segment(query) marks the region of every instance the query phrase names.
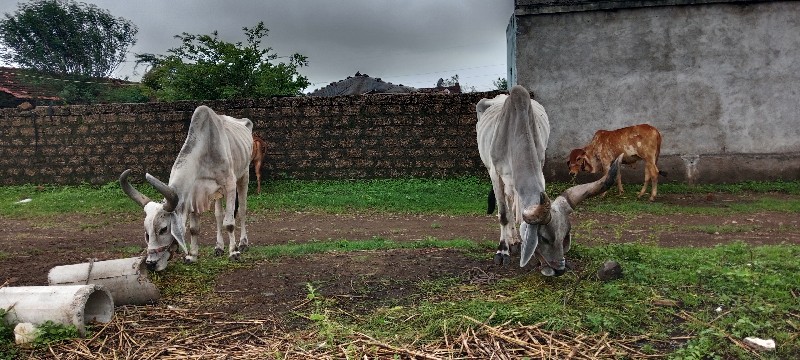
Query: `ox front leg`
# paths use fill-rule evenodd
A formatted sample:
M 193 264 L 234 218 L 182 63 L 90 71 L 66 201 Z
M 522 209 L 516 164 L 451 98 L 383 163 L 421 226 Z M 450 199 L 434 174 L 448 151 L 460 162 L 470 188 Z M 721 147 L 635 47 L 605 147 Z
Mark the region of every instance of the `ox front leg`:
M 500 231 L 501 235 L 497 250 L 494 259 L 495 264 L 504 266 L 511 264 L 511 255 L 519 250 L 520 239 L 519 234 L 516 229 L 515 209 L 509 207 L 509 200 L 513 198 L 501 191 L 498 195 L 497 191 L 495 195 L 498 200 L 498 217 L 500 224 Z
M 247 200 L 249 179 L 249 175 L 246 173 L 237 183 L 237 192 L 239 207 L 236 217 L 238 219 L 239 223 L 240 234 L 238 247 L 235 249 L 241 252 L 245 252 L 249 247 L 249 243 L 247 235 L 246 224 L 247 204 Z
M 494 264 L 503 266 L 511 264 L 511 255 L 519 252 L 519 242 L 514 242 L 514 235 L 516 231 L 513 222 L 508 220 L 507 216 L 508 212 L 504 214 L 499 214 L 499 217 L 501 225 L 501 237 L 494 259 Z
M 229 244 L 228 248 L 229 254 L 229 259 L 238 261 L 240 257 L 240 253 L 237 248 L 235 238 L 235 221 L 236 193 L 236 188 L 229 190 L 226 196 L 226 203 L 222 225 L 224 232 L 228 235 Z M 230 179 L 228 183 L 231 183 Z M 244 204 L 240 204 L 241 207 Z
M 187 263 L 194 263 L 198 260 L 199 250 L 198 240 L 200 226 L 199 215 L 195 213 L 189 213 L 189 230 L 190 238 L 189 253 L 185 256 L 184 261 Z
M 215 211 L 216 234 L 216 243 L 214 251 L 215 256 L 222 256 L 224 253 L 224 242 L 223 231 L 224 211 L 221 200 L 217 199 L 215 202 L 215 206 L 214 213 Z

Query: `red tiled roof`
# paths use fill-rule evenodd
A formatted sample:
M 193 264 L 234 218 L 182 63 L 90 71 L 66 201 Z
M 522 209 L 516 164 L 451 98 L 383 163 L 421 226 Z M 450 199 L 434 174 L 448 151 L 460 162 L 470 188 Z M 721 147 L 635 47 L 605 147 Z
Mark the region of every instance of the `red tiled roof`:
M 0 67 L 0 92 L 4 92 L 11 95 L 16 98 L 23 99 L 62 100 L 54 90 L 34 85 L 32 81 L 25 81 L 24 77 L 29 77 L 32 75 L 27 75 L 22 69 L 6 67 Z

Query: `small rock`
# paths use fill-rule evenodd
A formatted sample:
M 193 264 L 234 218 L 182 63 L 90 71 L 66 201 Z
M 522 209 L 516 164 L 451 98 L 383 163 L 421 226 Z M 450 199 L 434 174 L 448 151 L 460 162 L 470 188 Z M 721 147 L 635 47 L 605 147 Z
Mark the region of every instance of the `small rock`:
M 622 277 L 622 269 L 620 264 L 615 261 L 606 261 L 603 265 L 597 272 L 597 278 L 602 281 L 608 281 L 618 279 Z
M 36 328 L 34 324 L 30 323 L 20 323 L 15 326 L 14 331 L 15 340 L 16 344 L 24 346 L 29 346 L 36 338 Z
M 744 343 L 753 348 L 757 350 L 764 351 L 771 351 L 775 350 L 775 344 L 774 340 L 770 339 L 763 339 L 752 337 L 748 337 L 744 339 Z
M 673 307 L 678 307 L 682 304 L 681 303 L 677 301 L 669 299 L 656 299 L 652 300 L 653 304 L 658 306 Z
M 17 108 L 24 111 L 30 110 L 34 108 L 34 107 L 31 103 L 26 101 L 18 105 Z

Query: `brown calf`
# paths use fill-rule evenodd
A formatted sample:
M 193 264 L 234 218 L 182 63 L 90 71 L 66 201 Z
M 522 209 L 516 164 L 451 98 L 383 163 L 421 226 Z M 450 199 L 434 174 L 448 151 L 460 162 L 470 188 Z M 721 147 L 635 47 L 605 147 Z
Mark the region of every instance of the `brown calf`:
M 254 133 L 252 134 L 253 140 L 253 148 L 251 157 L 251 161 L 254 166 L 255 173 L 257 180 L 257 193 L 260 194 L 261 192 L 261 172 L 262 162 L 264 158 L 266 151 L 266 144 L 264 140 L 260 137 Z
M 658 129 L 648 124 L 640 124 L 611 131 L 603 130 L 598 130 L 588 145 L 580 149 L 575 149 L 570 152 L 568 163 L 570 174 L 575 175 L 580 171 L 585 171 L 596 174 L 602 167 L 603 174 L 607 173 L 613 160 L 622 153 L 624 155 L 622 160 L 623 164 L 633 164 L 640 160 L 645 160 L 645 177 L 643 186 L 637 197 L 640 197 L 645 193 L 648 182 L 651 182 L 651 195 L 648 200 L 653 201 L 657 193 L 658 174 L 666 176 L 666 173 L 659 171 L 657 165 L 662 139 Z M 620 194 L 624 192 L 621 181 L 621 172 L 617 172 L 616 183 Z

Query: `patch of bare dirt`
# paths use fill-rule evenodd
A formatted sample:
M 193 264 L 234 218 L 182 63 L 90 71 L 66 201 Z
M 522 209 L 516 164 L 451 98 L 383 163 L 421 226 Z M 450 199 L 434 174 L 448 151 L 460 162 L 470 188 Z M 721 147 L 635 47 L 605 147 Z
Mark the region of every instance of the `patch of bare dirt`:
M 312 284 L 320 294 L 341 303 L 346 308 L 356 312 L 387 304 L 413 301 L 420 281 L 452 277 L 466 283 L 536 271 L 529 267 L 494 268 L 491 250 L 481 259 L 453 249 L 417 249 L 368 252 L 327 253 L 259 262 L 219 277 L 216 287 L 219 310 L 248 317 L 268 317 L 274 313 L 285 314 L 304 302 L 309 291 L 305 284 Z M 0 283 L 9 280 L 12 286 L 47 285 L 47 272 L 54 266 L 86 262 L 88 258 L 103 260 L 132 256 L 145 247 L 141 219 L 133 214 L 107 218 L 85 215 L 69 215 L 45 220 L 0 219 Z M 573 217 L 573 241 L 584 245 L 597 245 L 614 242 L 644 242 L 666 246 L 708 246 L 740 240 L 755 245 L 789 243 L 800 244 L 800 218 L 797 214 L 771 212 L 720 216 L 698 215 L 627 215 L 603 214 L 578 211 Z M 484 241 L 496 241 L 499 233 L 496 217 L 491 215 L 458 216 L 377 214 L 326 214 L 289 212 L 251 215 L 248 220 L 248 233 L 251 244 L 262 245 L 334 239 L 360 240 L 378 237 L 399 241 L 410 241 L 432 237 L 444 240 L 462 238 Z M 751 202 L 764 196 L 713 194 L 709 195 L 661 195 L 657 201 L 669 204 L 722 207 Z M 207 214 L 202 219 L 201 245 L 213 246 L 213 215 Z M 790 195 L 771 194 L 777 198 L 798 198 Z
M 497 267 L 488 259 L 477 259 L 455 249 L 398 249 L 385 251 L 364 251 L 308 255 L 261 262 L 252 267 L 236 270 L 217 279 L 216 290 L 223 298 L 213 309 L 217 311 L 257 318 L 272 314 L 282 317 L 294 311 L 306 313 L 313 305 L 308 297 L 311 292 L 336 302 L 335 307 L 354 314 L 367 313 L 381 306 L 400 306 L 414 303 L 425 290 L 420 288 L 420 284 L 439 279 L 453 279 L 457 283 L 482 283 L 495 281 L 501 277 L 529 271 L 518 267 Z

